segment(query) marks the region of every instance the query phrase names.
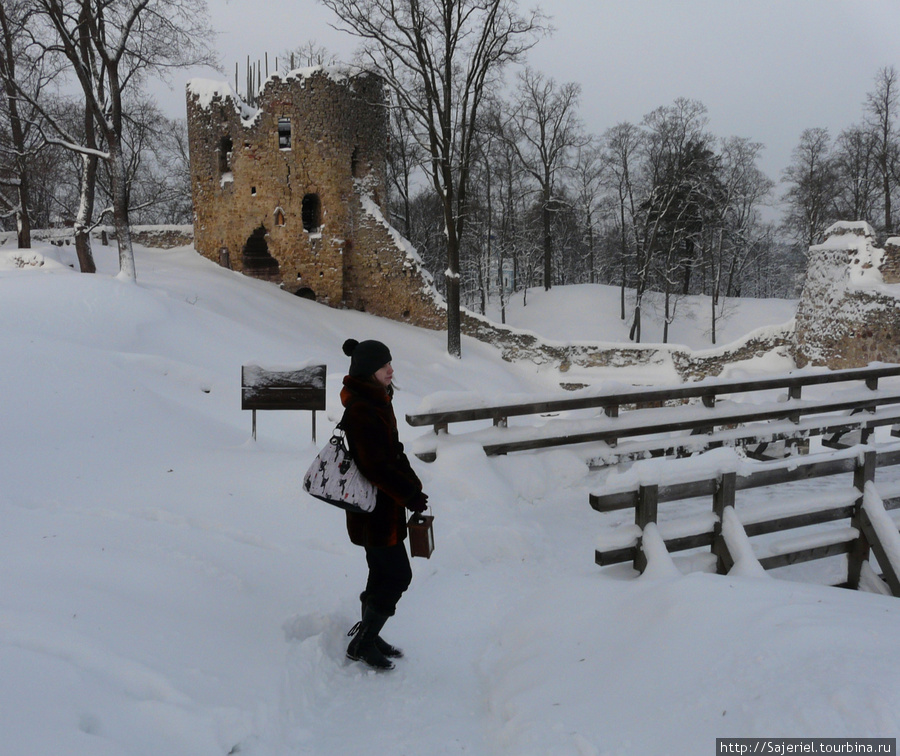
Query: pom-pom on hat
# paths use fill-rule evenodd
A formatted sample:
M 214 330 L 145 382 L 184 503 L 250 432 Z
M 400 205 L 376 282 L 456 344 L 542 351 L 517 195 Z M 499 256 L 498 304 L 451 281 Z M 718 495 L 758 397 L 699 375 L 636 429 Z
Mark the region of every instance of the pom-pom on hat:
M 352 358 L 349 370 L 349 375 L 355 377 L 368 377 L 372 375 L 385 365 L 392 361 L 392 356 L 387 346 L 378 340 L 366 340 L 360 343 L 354 339 L 347 339 L 344 343 L 342 348 L 344 353 Z

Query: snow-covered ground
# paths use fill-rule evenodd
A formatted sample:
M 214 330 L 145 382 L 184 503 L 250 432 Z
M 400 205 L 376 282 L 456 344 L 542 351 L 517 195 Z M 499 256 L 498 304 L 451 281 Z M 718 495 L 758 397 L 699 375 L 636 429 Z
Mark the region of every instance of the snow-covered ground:
M 399 418 L 438 392 L 547 393 L 557 382 L 551 371 L 503 363 L 492 348 L 466 339 L 462 361 L 447 357 L 445 335 L 311 303 L 220 268 L 188 250 L 137 250 L 138 284 L 117 280 L 115 250 L 96 246 L 100 274 L 75 274 L 69 248 L 40 246 L 28 254 L 0 249 L 0 415 L 3 424 L 0 452 L 0 755 L 387 755 L 642 756 L 714 754 L 716 737 L 896 737 L 900 723 L 900 600 L 745 572 L 730 576 L 657 568 L 640 577 L 624 567 L 601 570 L 592 562 L 597 540 L 609 523 L 588 506 L 588 496 L 604 480 L 570 450 L 489 459 L 474 445 L 456 444 L 430 465 L 413 460 L 434 505 L 436 550 L 431 560 L 414 559 L 414 582 L 383 634 L 407 653 L 394 672 L 378 675 L 344 659 L 346 632 L 355 621 L 366 570 L 362 552 L 348 543 L 341 513 L 301 493 L 300 478 L 314 454 L 308 412 L 259 413 L 257 442 L 250 439 L 250 413 L 240 411 L 240 365 L 328 364 L 328 418 L 319 417 L 319 446 L 340 414 L 337 391 L 348 362 L 340 347 L 345 338 L 380 338 L 393 349 Z M 744 302 L 728 333 L 741 336 L 740 326 L 776 324 L 793 314 L 790 305 Z M 567 337 L 560 303 L 534 323 L 510 321 L 557 339 Z M 616 308 L 595 307 L 590 315 L 606 341 L 622 336 Z M 672 340 L 704 347 L 703 334 L 680 332 Z M 405 442 L 424 432 L 400 423 Z M 536 315 L 544 295 L 538 292 L 525 310 Z

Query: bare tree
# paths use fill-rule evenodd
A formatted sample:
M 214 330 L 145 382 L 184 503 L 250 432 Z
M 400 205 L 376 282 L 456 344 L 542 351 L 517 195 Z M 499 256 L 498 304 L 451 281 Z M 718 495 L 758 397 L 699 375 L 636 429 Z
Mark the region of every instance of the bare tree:
M 333 11 L 340 20 L 336 27 L 363 39 L 362 59 L 385 79 L 399 103 L 410 115 L 428 157 L 427 170 L 442 207 L 446 237 L 446 284 L 448 311 L 448 353 L 461 356 L 460 250 L 467 219 L 469 173 L 473 162 L 473 139 L 482 103 L 496 81 L 499 72 L 507 63 L 519 60 L 535 43 L 542 30 L 543 16 L 538 10 L 521 17 L 513 0 L 322 0 L 323 5 Z
M 745 138 L 732 137 L 722 141 L 719 153 L 718 173 L 720 194 L 713 206 L 711 221 L 703 231 L 701 247 L 705 258 L 704 275 L 706 279 L 705 291 L 710 295 L 711 319 L 711 340 L 714 345 L 717 340 L 717 321 L 724 311 L 720 305 L 732 292 L 736 282 L 740 280 L 746 267 L 762 247 L 760 240 L 769 231 L 760 223 L 759 208 L 775 186 L 756 166 L 764 145 Z
M 338 59 L 336 55 L 331 53 L 327 48 L 319 44 L 314 40 L 310 40 L 284 53 L 283 57 L 290 69 L 305 67 L 328 66 L 336 65 Z
M 489 141 L 490 146 L 487 155 L 494 178 L 490 187 L 493 223 L 492 230 L 495 240 L 497 271 L 496 276 L 499 287 L 501 322 L 506 323 L 506 305 L 524 277 L 519 274 L 524 269 L 521 264 L 525 254 L 530 248 L 530 234 L 525 213 L 526 198 L 528 194 L 523 171 L 514 149 L 510 132 L 510 124 L 503 118 L 501 103 L 494 103 L 485 126 L 495 137 Z
M 16 219 L 19 248 L 31 248 L 31 173 L 29 167 L 41 147 L 36 128 L 38 117 L 35 107 L 19 96 L 19 90 L 27 91 L 32 99 L 40 99 L 45 88 L 54 79 L 57 72 L 52 66 L 46 68 L 44 60 L 30 56 L 28 23 L 32 10 L 32 4 L 24 0 L 3 0 L 0 4 L 0 90 L 3 94 L 2 117 L 6 128 L 0 136 L 0 147 L 4 169 L 0 178 L 0 186 L 10 190 L 0 192 L 0 207 Z
M 574 169 L 574 187 L 576 194 L 576 206 L 580 214 L 584 232 L 584 243 L 588 254 L 589 283 L 595 283 L 597 279 L 597 269 L 596 252 L 598 240 L 597 225 L 599 220 L 605 174 L 605 167 L 602 151 L 594 139 L 590 138 L 577 147 Z
M 881 170 L 877 156 L 879 152 L 878 137 L 871 128 L 855 126 L 841 132 L 835 143 L 833 152 L 835 168 L 837 175 L 837 215 L 846 220 L 860 220 L 874 222 L 879 202 L 883 196 L 883 181 L 880 175 Z
M 47 23 L 51 36 L 44 50 L 61 53 L 67 59 L 81 88 L 86 104 L 86 130 L 90 130 L 89 121 L 96 125 L 102 144 L 101 148 L 67 141 L 69 133 L 57 127 L 57 139 L 89 158 L 94 157 L 104 161 L 109 173 L 112 198 L 112 213 L 119 252 L 120 275 L 129 281 L 136 278 L 129 222 L 127 175 L 123 137 L 125 130 L 127 95 L 138 91 L 144 78 L 151 73 L 165 77 L 171 69 L 197 65 L 212 65 L 215 61 L 208 43 L 213 36 L 206 19 L 205 0 L 34 0 L 35 6 Z
M 190 204 L 190 178 L 186 122 L 167 119 L 153 101 L 129 103 L 123 139 L 123 147 L 126 169 L 126 185 L 130 218 L 139 223 L 189 223 L 192 215 Z M 108 173 L 99 184 L 106 200 L 111 200 Z
M 85 102 L 61 101 L 52 109 L 43 109 L 47 124 L 59 138 L 44 137 L 58 149 L 68 150 L 77 159 L 78 187 L 74 203 L 66 207 L 77 206 L 74 221 L 75 248 L 81 272 L 96 273 L 96 267 L 91 248 L 91 233 L 94 227 L 94 209 L 96 198 L 100 156 L 101 152 L 95 122 L 89 106 Z M 74 145 L 80 145 L 81 149 L 74 149 Z M 98 222 L 102 222 L 102 214 Z
M 422 163 L 424 154 L 419 143 L 416 139 L 406 111 L 399 107 L 391 108 L 390 126 L 391 136 L 387 157 L 388 182 L 395 200 L 393 204 L 395 217 L 399 217 L 404 235 L 408 239 L 412 238 L 411 202 L 413 187 L 412 183 L 415 172 Z
M 893 233 L 892 194 L 892 183 L 896 177 L 900 147 L 898 143 L 897 120 L 900 109 L 900 82 L 896 69 L 892 66 L 881 69 L 876 76 L 876 90 L 867 96 L 867 112 L 872 130 L 875 137 L 875 158 L 882 184 L 884 219 L 884 231 L 888 234 Z
M 793 235 L 798 244 L 806 248 L 816 243 L 829 224 L 836 220 L 834 212 L 835 202 L 838 193 L 836 168 L 831 152 L 831 139 L 827 129 L 823 128 L 804 129 L 798 145 L 793 151 L 791 164 L 783 172 L 789 187 L 783 198 L 787 207 L 784 228 Z
M 476 276 L 476 285 L 479 296 L 478 306 L 480 314 L 485 315 L 490 297 L 490 290 L 494 272 L 493 265 L 495 233 L 495 184 L 497 179 L 494 161 L 496 143 L 498 139 L 498 132 L 491 127 L 498 106 L 492 105 L 486 112 L 476 133 L 473 165 L 470 179 L 473 185 L 472 193 L 478 200 L 470 204 L 470 217 L 474 233 L 469 235 L 475 239 L 474 259 Z M 501 310 L 503 309 L 501 285 Z M 502 278 L 502 264 L 499 274 Z M 502 255 L 502 246 L 499 247 Z
M 568 161 L 570 152 L 587 142 L 576 115 L 581 87 L 573 82 L 558 86 L 554 80 L 527 67 L 521 75 L 511 118 L 513 125 L 513 144 L 523 168 L 536 184 L 541 208 L 544 288 L 548 291 L 552 285 L 553 239 L 551 229 L 560 173 L 570 168 Z
M 637 216 L 636 183 L 638 172 L 638 150 L 643 137 L 637 126 L 623 122 L 608 130 L 604 135 L 604 149 L 608 171 L 608 185 L 613 195 L 616 210 L 614 223 L 618 229 L 619 255 L 621 265 L 620 316 L 623 322 L 626 318 L 626 288 L 628 281 L 628 261 L 635 230 L 634 224 Z

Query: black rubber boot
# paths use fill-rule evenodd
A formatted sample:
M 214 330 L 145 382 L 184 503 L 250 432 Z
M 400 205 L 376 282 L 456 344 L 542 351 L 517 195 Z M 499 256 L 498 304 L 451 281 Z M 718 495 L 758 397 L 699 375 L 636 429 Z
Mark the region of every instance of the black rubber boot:
M 394 665 L 377 647 L 375 640 L 389 617 L 378 612 L 366 605 L 361 622 L 354 626 L 348 634 L 353 636 L 348 646 L 346 657 L 354 661 L 361 661 L 380 672 L 393 669 Z
M 378 634 L 375 639 L 375 644 L 378 649 L 385 657 L 392 658 L 403 658 L 403 651 L 387 642 Z M 362 613 L 364 615 L 366 607 L 366 594 L 364 592 L 360 594 Z

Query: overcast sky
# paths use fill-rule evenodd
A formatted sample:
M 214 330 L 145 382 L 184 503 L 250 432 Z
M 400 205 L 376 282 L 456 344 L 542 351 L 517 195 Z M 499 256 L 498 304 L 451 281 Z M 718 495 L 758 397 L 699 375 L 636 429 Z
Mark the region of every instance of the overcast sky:
M 645 114 L 680 97 L 698 100 L 708 108 L 709 130 L 717 136 L 745 136 L 766 145 L 761 167 L 773 179 L 778 181 L 804 128 L 827 127 L 833 136 L 862 119 L 864 101 L 880 68 L 900 65 L 900 0 L 544 0 L 539 4 L 556 30 L 530 51 L 529 65 L 560 82 L 576 81 L 582 88 L 580 114 L 587 130 L 597 134 L 622 121 L 638 123 Z M 184 117 L 184 81 L 194 75 L 234 81 L 234 64 L 239 61 L 242 77 L 247 57 L 261 61 L 268 52 L 271 73 L 275 56 L 313 39 L 343 60 L 350 60 L 358 40 L 329 27 L 334 17 L 314 0 L 208 0 L 212 23 L 220 34 L 217 45 L 227 76 L 211 71 L 178 74 L 173 92 L 160 90 L 157 96 L 170 116 Z

